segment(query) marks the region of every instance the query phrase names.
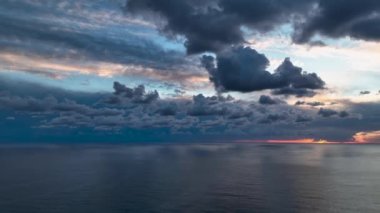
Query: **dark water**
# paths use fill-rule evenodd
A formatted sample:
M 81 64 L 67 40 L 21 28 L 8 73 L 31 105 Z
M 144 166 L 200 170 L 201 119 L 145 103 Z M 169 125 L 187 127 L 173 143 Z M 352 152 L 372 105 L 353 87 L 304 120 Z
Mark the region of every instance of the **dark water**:
M 340 212 L 344 213 L 357 212 L 380 212 L 380 146 L 370 145 L 273 145 L 236 144 L 221 144 L 217 145 L 127 145 L 91 146 L 87 145 L 67 146 L 46 145 L 25 147 L 5 146 L 0 147 L 0 213 L 77 213 L 89 212 L 93 213 L 146 212 L 302 212 L 310 213 L 317 212 Z

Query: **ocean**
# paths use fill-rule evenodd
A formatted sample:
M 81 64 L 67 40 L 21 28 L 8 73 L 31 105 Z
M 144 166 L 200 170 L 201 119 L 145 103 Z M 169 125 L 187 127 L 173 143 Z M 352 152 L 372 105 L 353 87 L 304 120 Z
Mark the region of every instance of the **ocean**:
M 217 212 L 310 213 L 319 212 L 323 213 L 380 212 L 380 145 L 296 144 L 197 144 L 192 144 L 92 145 L 0 145 L 0 213 L 87 213 L 165 212 Z

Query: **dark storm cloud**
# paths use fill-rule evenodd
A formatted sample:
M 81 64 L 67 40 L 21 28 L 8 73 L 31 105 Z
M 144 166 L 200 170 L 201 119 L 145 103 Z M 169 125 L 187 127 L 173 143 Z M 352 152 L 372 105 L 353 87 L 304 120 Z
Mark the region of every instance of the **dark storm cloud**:
M 288 57 L 286 58 L 281 65 L 277 68 L 273 74 L 266 70 L 269 65 L 269 60 L 262 54 L 260 54 L 255 50 L 248 47 L 234 47 L 218 53 L 216 59 L 211 56 L 203 56 L 201 59 L 203 65 L 208 71 L 210 75 L 210 79 L 214 84 L 216 89 L 221 92 L 233 91 L 244 92 L 249 92 L 270 89 L 278 89 L 272 94 L 281 95 L 311 96 L 316 93 L 312 90 L 324 89 L 325 82 L 314 73 L 308 73 L 302 70 L 302 68 L 294 66 Z
M 251 1 L 243 0 L 212 0 L 208 1 L 190 0 L 127 0 L 127 10 L 136 14 L 142 14 L 147 17 L 150 14 L 165 18 L 166 23 L 161 26 L 161 31 L 170 35 L 183 35 L 186 39 L 185 45 L 187 48 L 188 53 L 201 53 L 207 51 L 217 52 L 230 45 L 239 44 L 244 43 L 244 36 L 241 27 L 247 26 L 259 32 L 266 32 L 283 23 L 289 22 L 295 14 L 303 13 L 306 9 L 310 7 L 312 2 L 304 0 L 276 0 L 272 1 L 260 0 Z
M 376 0 L 365 0 L 361 1 L 353 0 L 274 0 L 270 1 L 262 0 L 251 1 L 247 0 L 211 0 L 206 2 L 197 0 L 128 0 L 127 5 L 127 10 L 136 14 L 141 14 L 146 17 L 153 16 L 162 17 L 166 22 L 157 24 L 163 32 L 170 36 L 175 35 L 185 36 L 188 53 L 199 53 L 207 51 L 217 52 L 231 45 L 241 44 L 245 42 L 242 26 L 246 27 L 256 32 L 268 32 L 283 24 L 290 24 L 294 29 L 293 41 L 297 43 L 307 43 L 311 45 L 326 45 L 323 41 L 315 40 L 314 35 L 322 35 L 334 38 L 349 36 L 353 38 L 378 41 L 380 37 L 380 28 L 376 27 L 380 24 L 380 2 Z
M 380 8 L 380 1 L 376 0 L 364 0 L 360 1 L 354 0 L 318 0 L 314 10 L 309 17 L 305 18 L 304 22 L 297 26 L 295 35 L 294 36 L 294 41 L 300 43 L 305 43 L 310 41 L 314 35 L 320 34 L 334 38 L 349 36 L 353 38 L 368 40 L 380 40 L 380 27 L 376 27 L 380 25 L 380 18 L 379 14 Z
M 256 91 L 273 88 L 281 87 L 280 82 L 275 80 L 271 74 L 265 69 L 269 66 L 269 61 L 263 54 L 259 54 L 256 50 L 249 48 L 237 47 L 225 51 L 217 55 L 216 59 L 211 56 L 202 56 L 202 63 L 208 71 L 210 75 L 210 80 L 214 83 L 215 87 L 218 91 L 232 91 L 247 92 Z
M 227 43 L 238 43 L 243 42 L 243 37 L 238 25 L 236 23 L 235 18 L 230 15 L 225 15 L 216 8 L 211 7 L 214 2 L 210 1 L 203 5 L 198 1 L 192 1 L 186 0 L 182 1 L 164 0 L 129 0 L 127 3 L 127 10 L 137 13 L 146 10 L 150 10 L 165 18 L 168 23 L 161 30 L 167 33 L 171 33 L 183 35 L 187 38 L 185 45 L 187 48 L 188 53 L 198 53 L 206 51 L 214 51 L 219 50 Z

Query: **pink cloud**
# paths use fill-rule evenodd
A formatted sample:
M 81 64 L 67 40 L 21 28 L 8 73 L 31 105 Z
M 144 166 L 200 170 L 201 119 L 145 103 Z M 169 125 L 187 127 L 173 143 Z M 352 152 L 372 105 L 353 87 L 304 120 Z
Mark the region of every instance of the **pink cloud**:
M 375 143 L 380 142 L 380 131 L 372 131 L 368 132 L 360 132 L 356 133 L 353 137 L 355 141 L 355 142 L 360 143 Z

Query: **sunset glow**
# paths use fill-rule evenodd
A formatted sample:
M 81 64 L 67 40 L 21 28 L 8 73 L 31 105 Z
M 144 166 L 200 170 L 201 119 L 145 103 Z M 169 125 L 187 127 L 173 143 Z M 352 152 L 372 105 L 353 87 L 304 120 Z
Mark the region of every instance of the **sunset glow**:
M 360 132 L 356 133 L 353 137 L 355 141 L 355 142 L 360 143 L 375 143 L 380 141 L 380 131 L 374 131 L 370 132 Z
M 324 140 L 322 139 L 318 140 L 310 138 L 306 138 L 304 139 L 286 139 L 282 140 L 280 139 L 260 140 L 238 140 L 235 142 L 242 143 L 264 143 L 283 144 L 360 144 L 356 141 L 343 141 L 345 142 L 331 141 Z

